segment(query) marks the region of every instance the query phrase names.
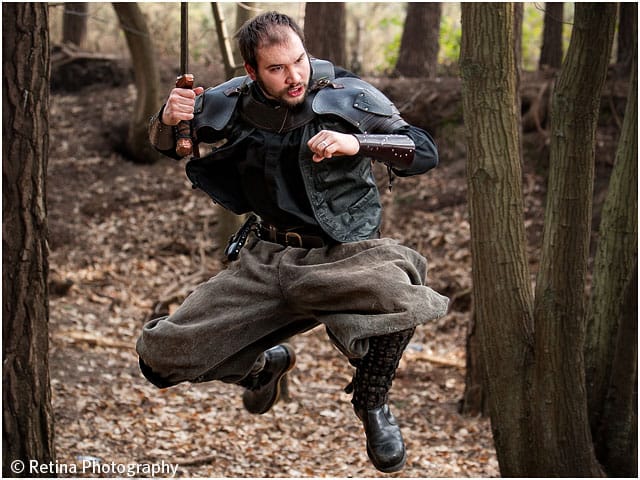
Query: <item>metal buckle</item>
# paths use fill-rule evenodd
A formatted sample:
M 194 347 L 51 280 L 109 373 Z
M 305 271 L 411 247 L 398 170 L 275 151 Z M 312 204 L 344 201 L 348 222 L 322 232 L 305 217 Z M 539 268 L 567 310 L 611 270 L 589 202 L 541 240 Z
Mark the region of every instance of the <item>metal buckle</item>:
M 277 229 L 272 225 L 268 225 L 269 236 L 269 240 L 274 243 L 277 242 Z
M 303 244 L 303 243 L 301 235 L 296 232 L 285 232 L 285 242 L 287 246 L 297 246 L 291 244 L 289 238 L 291 237 L 297 240 L 298 242 L 297 248 L 302 248 Z

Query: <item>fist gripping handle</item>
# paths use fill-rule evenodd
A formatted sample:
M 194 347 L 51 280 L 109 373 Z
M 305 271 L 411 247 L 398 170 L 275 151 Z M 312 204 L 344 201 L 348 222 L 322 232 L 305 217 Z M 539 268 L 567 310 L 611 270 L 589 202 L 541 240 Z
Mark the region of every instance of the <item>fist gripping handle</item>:
M 193 144 L 191 134 L 191 124 L 187 121 L 180 121 L 177 127 L 177 132 L 176 153 L 181 157 L 191 155 L 193 151 Z M 177 88 L 193 89 L 194 77 L 192 74 L 183 74 L 177 78 L 176 83 Z

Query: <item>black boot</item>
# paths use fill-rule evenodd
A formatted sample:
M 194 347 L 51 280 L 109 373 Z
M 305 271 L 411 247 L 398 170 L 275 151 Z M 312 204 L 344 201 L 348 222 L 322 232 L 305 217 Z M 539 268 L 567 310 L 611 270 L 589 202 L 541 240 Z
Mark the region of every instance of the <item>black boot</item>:
M 253 371 L 245 378 L 238 383 L 246 389 L 243 395 L 243 403 L 245 407 L 250 413 L 259 414 L 265 413 L 271 409 L 274 404 L 278 401 L 280 393 L 282 379 L 286 373 L 292 369 L 296 361 L 295 353 L 291 346 L 287 344 L 281 344 L 264 352 L 257 361 Z
M 379 470 L 385 473 L 395 472 L 402 469 L 406 461 L 406 451 L 400 429 L 388 405 L 388 393 L 398 365 L 402 355 L 414 332 L 415 328 L 402 331 L 369 339 L 369 350 L 363 358 L 351 362 L 357 367 L 351 386 L 353 390 L 353 397 L 352 401 L 356 414 L 363 424 L 367 440 L 367 453 L 374 466 Z

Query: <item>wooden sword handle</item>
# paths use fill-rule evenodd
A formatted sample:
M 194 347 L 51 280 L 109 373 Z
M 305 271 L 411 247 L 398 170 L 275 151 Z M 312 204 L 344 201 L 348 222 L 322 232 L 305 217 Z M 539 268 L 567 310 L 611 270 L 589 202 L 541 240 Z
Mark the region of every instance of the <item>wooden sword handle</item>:
M 193 143 L 191 133 L 191 124 L 187 121 L 180 121 L 177 127 L 178 132 L 176 148 L 176 153 L 181 157 L 191 155 L 193 151 Z M 193 89 L 194 81 L 194 76 L 191 74 L 183 74 L 176 79 L 176 88 L 182 88 Z

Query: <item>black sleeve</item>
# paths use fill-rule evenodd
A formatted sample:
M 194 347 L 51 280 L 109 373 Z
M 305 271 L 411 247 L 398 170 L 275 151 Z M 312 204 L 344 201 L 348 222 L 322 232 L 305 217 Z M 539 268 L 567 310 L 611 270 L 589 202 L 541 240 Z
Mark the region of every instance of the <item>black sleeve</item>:
M 392 132 L 395 134 L 407 135 L 415 143 L 415 151 L 412 164 L 408 167 L 403 169 L 393 168 L 395 174 L 402 177 L 425 173 L 438 165 L 439 161 L 437 146 L 431 135 L 424 130 L 411 125 L 406 125 Z
M 335 66 L 334 64 L 334 70 L 336 79 L 337 78 L 343 78 L 348 77 L 357 78 L 359 79 L 360 77 L 352 72 L 343 68 L 344 67 Z

